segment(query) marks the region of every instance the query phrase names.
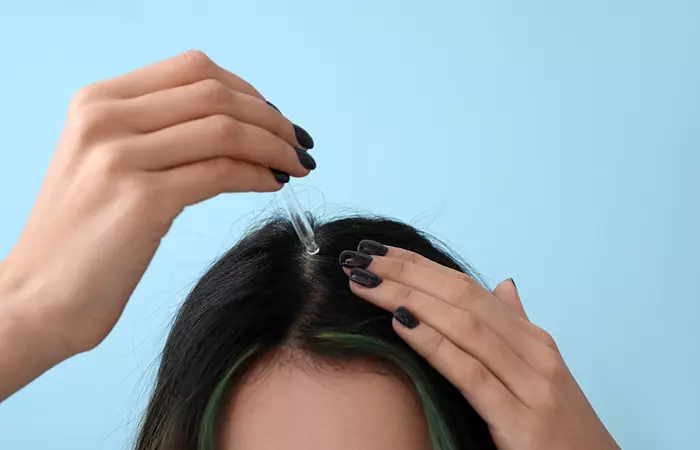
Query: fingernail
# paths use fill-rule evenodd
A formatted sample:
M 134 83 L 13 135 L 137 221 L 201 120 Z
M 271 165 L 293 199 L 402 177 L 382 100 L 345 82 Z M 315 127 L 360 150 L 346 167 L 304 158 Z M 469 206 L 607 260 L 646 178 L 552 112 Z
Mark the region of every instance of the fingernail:
M 403 326 L 409 329 L 413 329 L 417 327 L 420 323 L 419 319 L 411 312 L 403 306 L 399 306 L 394 313 L 394 318 Z
M 281 113 L 281 112 L 275 105 L 268 101 L 266 101 L 267 104 L 274 109 Z
M 350 280 L 362 286 L 369 288 L 373 288 L 378 286 L 384 281 L 381 277 L 363 268 L 356 267 L 351 270 L 350 276 Z
M 288 182 L 289 182 L 290 178 L 289 174 L 285 173 L 276 169 L 272 169 L 272 168 L 270 169 L 275 179 L 280 183 L 284 184 Z
M 509 279 L 516 289 L 516 291 L 518 290 L 517 285 L 514 280 L 513 278 L 509 278 Z
M 389 252 L 387 247 L 375 241 L 369 240 L 362 240 L 358 246 L 358 251 L 367 254 L 371 255 L 384 256 Z
M 307 152 L 303 150 L 299 149 L 295 149 L 297 153 L 299 160 L 303 167 L 309 170 L 314 170 L 317 166 L 316 162 L 312 156 Z
M 309 133 L 301 127 L 295 124 L 294 123 L 294 127 L 296 138 L 300 145 L 307 149 L 310 149 L 314 147 L 314 143 L 313 139 Z
M 370 265 L 372 261 L 372 257 L 366 254 L 354 251 L 346 250 L 340 254 L 339 262 L 341 266 L 349 268 L 366 268 Z

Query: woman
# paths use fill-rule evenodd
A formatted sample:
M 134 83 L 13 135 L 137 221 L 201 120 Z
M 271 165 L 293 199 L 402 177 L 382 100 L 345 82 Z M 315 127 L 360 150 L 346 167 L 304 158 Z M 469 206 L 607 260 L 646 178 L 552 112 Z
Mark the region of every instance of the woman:
M 183 307 L 167 345 L 156 389 L 138 443 L 140 449 L 214 447 L 228 450 L 266 448 L 430 448 L 569 449 L 618 449 L 570 374 L 550 336 L 527 320 L 513 283 L 507 280 L 490 293 L 452 259 L 402 224 L 362 222 L 364 238 L 384 238 L 385 242 L 365 241 L 355 253 L 342 253 L 338 246 L 363 237 L 342 234 L 342 221 L 320 226 L 322 255 L 297 257 L 298 269 L 324 277 L 311 296 L 296 284 L 283 281 L 295 270 L 271 257 L 225 258 L 209 275 L 233 283 L 235 293 L 205 277 Z M 0 399 L 4 399 L 59 362 L 97 346 L 111 330 L 173 220 L 186 207 L 224 192 L 275 192 L 292 176 L 306 176 L 317 164 L 306 151 L 314 145 L 309 135 L 278 112 L 249 84 L 215 64 L 201 52 L 188 53 L 82 89 L 70 104 L 67 123 L 26 229 L 0 268 Z M 289 340 L 303 306 L 316 300 L 325 305 L 336 293 L 323 290 L 337 285 L 328 268 L 314 270 L 314 263 L 340 257 L 353 295 L 374 306 L 361 316 L 376 319 L 372 333 L 364 328 L 358 335 L 391 339 L 376 327 L 391 327 L 405 347 L 378 355 L 330 346 L 325 356 L 313 339 Z M 295 309 L 270 317 L 257 327 L 244 323 L 247 313 L 226 315 L 215 300 L 223 292 L 229 292 L 234 308 L 250 306 L 245 289 L 265 299 L 302 293 Z M 323 395 L 329 404 L 313 403 L 316 413 L 357 409 L 341 421 L 364 420 L 348 428 L 335 428 L 328 423 L 305 421 L 302 399 L 318 394 L 319 386 L 328 386 Z M 370 373 L 401 366 L 400 361 L 381 362 L 409 349 L 406 364 L 419 361 L 416 372 L 373 378 Z M 273 224 L 262 228 L 262 236 L 280 234 L 276 255 L 296 256 L 288 226 L 281 231 Z M 250 361 L 242 354 L 236 366 L 227 344 L 259 343 L 265 352 L 250 348 Z M 242 338 L 231 341 L 227 330 L 214 334 L 225 318 L 238 321 Z M 177 372 L 178 365 L 203 355 L 210 365 Z M 299 359 L 328 363 L 337 370 L 314 372 Z M 282 281 L 265 283 L 246 277 L 276 274 Z M 283 406 L 294 427 L 280 428 L 285 421 L 275 416 Z M 325 225 L 333 229 L 343 237 L 323 241 Z M 232 250 L 234 256 L 257 244 L 249 239 Z M 338 317 L 342 318 L 362 309 L 357 303 Z M 310 330 L 324 330 L 309 316 Z M 334 364 L 334 355 L 341 355 L 342 364 Z M 271 439 L 279 430 L 284 441 Z

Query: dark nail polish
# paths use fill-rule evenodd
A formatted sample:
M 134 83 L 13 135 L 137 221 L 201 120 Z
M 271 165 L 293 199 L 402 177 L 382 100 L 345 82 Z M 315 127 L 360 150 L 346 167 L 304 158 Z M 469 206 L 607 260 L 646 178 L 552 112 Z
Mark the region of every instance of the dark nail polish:
M 267 104 L 274 109 L 281 113 L 281 112 L 275 105 L 268 101 L 266 101 Z
M 299 149 L 295 149 L 297 153 L 299 160 L 303 167 L 309 170 L 314 170 L 317 166 L 316 162 L 313 157 L 304 150 Z
M 378 286 L 384 281 L 381 277 L 363 268 L 356 268 L 351 269 L 350 280 L 362 286 L 369 288 L 373 288 Z
M 313 139 L 309 133 L 301 127 L 295 124 L 294 123 L 294 127 L 296 138 L 300 145 L 307 149 L 310 149 L 314 147 L 314 143 Z
M 276 180 L 280 183 L 284 184 L 288 182 L 289 182 L 290 178 L 289 174 L 283 172 L 276 169 L 270 169 Z
M 399 306 L 394 313 L 394 318 L 403 326 L 409 329 L 413 329 L 417 327 L 420 323 L 419 319 L 411 312 L 403 306 Z
M 372 261 L 372 257 L 366 254 L 354 251 L 346 250 L 340 254 L 339 262 L 341 266 L 349 268 L 366 268 L 370 265 Z
M 371 255 L 384 256 L 389 252 L 387 247 L 375 241 L 369 240 L 362 240 L 358 246 L 358 251 L 364 253 Z
M 515 282 L 513 278 L 509 278 L 509 279 L 516 289 L 517 292 L 518 287 L 517 289 L 517 284 Z

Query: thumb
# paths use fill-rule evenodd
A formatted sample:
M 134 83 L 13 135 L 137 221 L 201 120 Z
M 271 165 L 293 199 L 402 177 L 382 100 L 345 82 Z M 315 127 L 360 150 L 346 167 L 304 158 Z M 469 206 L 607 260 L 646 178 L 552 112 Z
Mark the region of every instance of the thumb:
M 526 319 L 529 320 L 523 306 L 515 283 L 513 279 L 509 278 L 498 285 L 493 291 L 493 295 L 495 296 L 505 303 L 517 313 Z

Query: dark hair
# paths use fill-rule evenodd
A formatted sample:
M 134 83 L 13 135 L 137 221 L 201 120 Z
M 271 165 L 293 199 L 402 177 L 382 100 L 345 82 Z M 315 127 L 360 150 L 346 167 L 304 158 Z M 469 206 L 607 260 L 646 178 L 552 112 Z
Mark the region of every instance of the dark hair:
M 216 416 L 228 391 L 263 358 L 284 347 L 293 347 L 321 362 L 340 364 L 355 360 L 371 361 L 378 368 L 387 368 L 410 381 L 416 390 L 425 411 L 434 448 L 438 450 L 496 449 L 487 427 L 460 392 L 409 347 L 392 329 L 391 314 L 355 296 L 349 288 L 348 279 L 337 262 L 342 250 L 355 249 L 362 238 L 413 251 L 445 266 L 476 276 L 468 265 L 460 263 L 439 245 L 411 226 L 391 220 L 366 218 L 349 218 L 313 225 L 321 252 L 312 256 L 305 252 L 289 221 L 276 217 L 250 233 L 215 263 L 196 285 L 180 309 L 165 345 L 155 387 L 146 412 L 136 444 L 136 450 L 214 450 Z

